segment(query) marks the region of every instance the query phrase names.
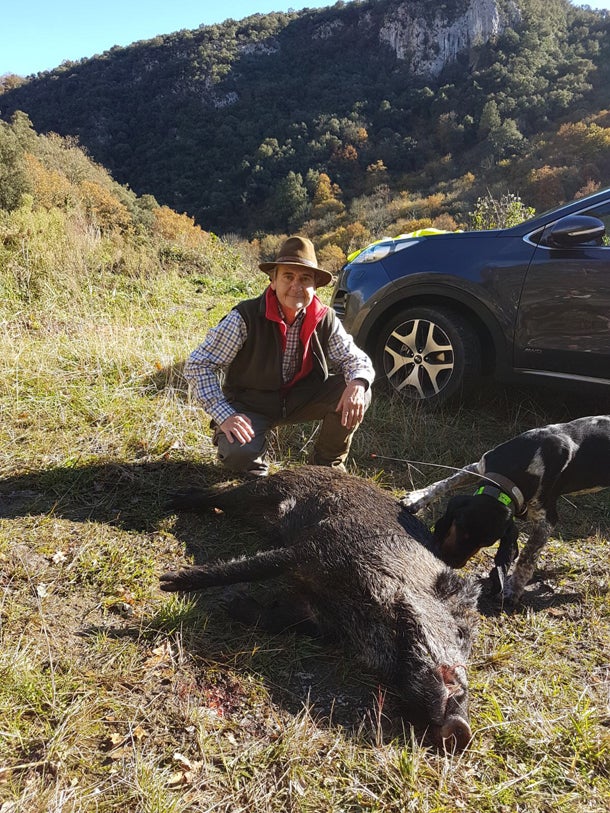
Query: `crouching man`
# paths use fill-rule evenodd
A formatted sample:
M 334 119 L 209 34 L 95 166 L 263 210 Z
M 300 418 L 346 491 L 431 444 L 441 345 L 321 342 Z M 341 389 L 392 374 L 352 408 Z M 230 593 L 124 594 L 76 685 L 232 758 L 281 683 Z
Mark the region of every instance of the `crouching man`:
M 321 420 L 310 463 L 343 469 L 354 433 L 361 422 L 370 402 L 374 371 L 369 357 L 356 346 L 332 310 L 323 304 L 316 295 L 316 289 L 331 282 L 331 273 L 318 267 L 314 246 L 306 237 L 293 236 L 284 241 L 274 262 L 261 263 L 259 268 L 269 276 L 270 283 L 260 297 L 239 302 L 217 326 L 209 330 L 203 343 L 193 351 L 186 363 L 185 374 L 198 400 L 211 418 L 219 460 L 230 470 L 261 477 L 268 474 L 267 439 L 269 430 L 278 425 Z

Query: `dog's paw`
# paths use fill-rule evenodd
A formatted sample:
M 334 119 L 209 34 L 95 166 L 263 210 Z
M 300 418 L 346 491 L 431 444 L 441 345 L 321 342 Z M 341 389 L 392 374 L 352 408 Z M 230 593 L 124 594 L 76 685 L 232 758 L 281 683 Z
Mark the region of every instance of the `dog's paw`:
M 519 603 L 519 601 L 523 590 L 518 590 L 511 577 L 504 578 L 503 588 L 498 597 L 501 601 L 503 609 L 508 612 L 514 611 Z
M 493 597 L 503 596 L 504 592 L 504 587 L 506 579 L 504 570 L 501 566 L 496 566 L 489 572 L 489 581 L 490 595 Z
M 411 514 L 415 514 L 425 507 L 428 501 L 425 493 L 423 490 L 419 490 L 408 493 L 400 499 L 400 505 Z

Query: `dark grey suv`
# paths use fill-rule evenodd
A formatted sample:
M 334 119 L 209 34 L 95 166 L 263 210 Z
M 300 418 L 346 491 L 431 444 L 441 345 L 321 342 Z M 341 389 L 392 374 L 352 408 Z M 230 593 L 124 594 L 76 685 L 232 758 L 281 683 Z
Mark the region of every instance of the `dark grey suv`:
M 500 380 L 548 380 L 610 387 L 610 247 L 605 228 L 610 228 L 610 189 L 606 189 L 507 229 L 384 239 L 364 249 L 341 269 L 332 297 L 332 305 L 359 346 L 365 349 L 374 361 L 378 377 L 404 397 L 432 404 L 442 402 L 489 374 Z

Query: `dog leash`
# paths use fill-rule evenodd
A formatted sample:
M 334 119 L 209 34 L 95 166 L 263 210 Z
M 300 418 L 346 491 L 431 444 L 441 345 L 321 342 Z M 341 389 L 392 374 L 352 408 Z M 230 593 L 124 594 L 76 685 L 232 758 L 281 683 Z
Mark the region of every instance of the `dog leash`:
M 417 461 L 392 457 L 371 453 L 371 458 L 389 460 L 395 462 L 400 462 L 415 466 L 422 465 L 432 466 L 456 472 L 464 472 L 481 479 L 489 481 L 495 485 L 483 485 L 478 488 L 474 495 L 486 494 L 493 497 L 509 507 L 514 503 L 514 516 L 522 516 L 526 513 L 527 505 L 523 494 L 519 488 L 507 478 L 497 473 L 487 473 L 483 474 L 462 468 L 424 461 Z
M 462 472 L 471 473 L 475 476 L 482 476 L 475 472 L 471 472 L 463 468 L 424 461 L 416 461 L 407 459 L 391 457 L 374 453 L 370 453 L 370 458 L 375 459 L 389 460 L 389 461 L 405 463 L 415 466 L 419 465 L 432 466 L 455 472 Z

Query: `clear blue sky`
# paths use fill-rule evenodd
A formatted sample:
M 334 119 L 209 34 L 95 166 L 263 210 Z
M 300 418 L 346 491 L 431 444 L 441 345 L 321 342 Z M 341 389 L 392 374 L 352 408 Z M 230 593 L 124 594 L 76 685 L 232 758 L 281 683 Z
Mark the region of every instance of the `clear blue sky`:
M 116 45 L 123 46 L 161 34 L 167 34 L 183 29 L 195 29 L 201 24 L 212 24 L 230 18 L 239 20 L 251 14 L 332 6 L 335 0 L 231 0 L 101 0 L 95 3 L 88 0 L 6 0 L 0 15 L 0 74 L 13 73 L 25 76 L 56 67 L 64 60 L 75 60 L 100 54 Z M 594 8 L 610 9 L 610 0 L 591 0 L 587 4 Z
M 167 34 L 183 29 L 195 29 L 201 24 L 214 24 L 230 18 L 240 20 L 255 13 L 320 8 L 332 6 L 336 0 L 103 0 L 94 3 L 89 0 L 5 0 L 0 13 L 0 74 L 13 73 L 24 76 L 57 67 L 64 60 L 77 60 L 103 53 L 115 45 L 124 46 L 162 34 Z

